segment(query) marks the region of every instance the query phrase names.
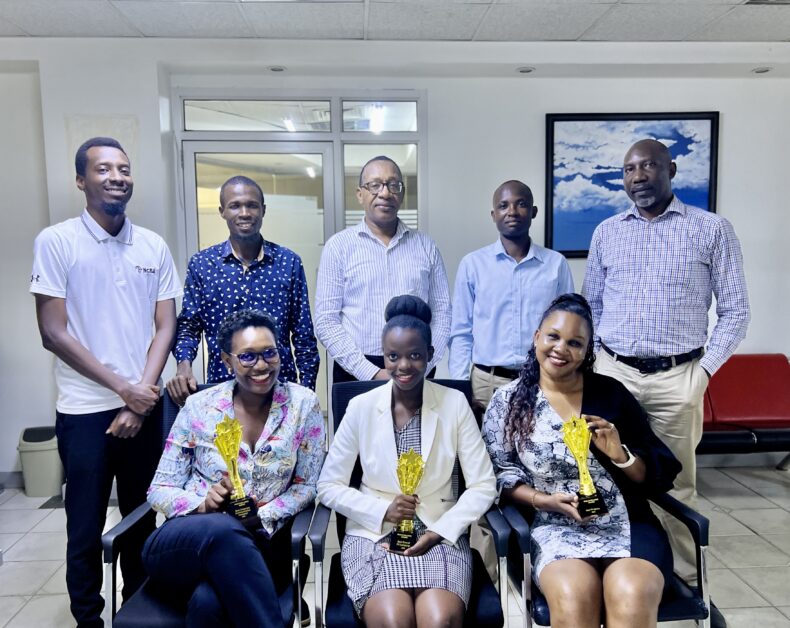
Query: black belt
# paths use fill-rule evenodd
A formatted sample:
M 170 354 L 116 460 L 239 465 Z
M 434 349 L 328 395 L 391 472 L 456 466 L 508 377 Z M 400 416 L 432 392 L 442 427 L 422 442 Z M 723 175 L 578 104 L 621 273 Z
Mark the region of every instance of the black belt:
M 507 378 L 513 380 L 519 378 L 519 371 L 498 366 L 489 366 L 478 364 L 474 364 L 474 367 L 502 378 Z
M 602 348 L 617 361 L 639 370 L 642 374 L 649 374 L 668 370 L 674 367 L 685 363 L 697 358 L 703 354 L 703 348 L 701 347 L 685 353 L 672 356 L 649 358 L 644 358 L 623 356 L 616 353 L 604 344 L 601 343 Z

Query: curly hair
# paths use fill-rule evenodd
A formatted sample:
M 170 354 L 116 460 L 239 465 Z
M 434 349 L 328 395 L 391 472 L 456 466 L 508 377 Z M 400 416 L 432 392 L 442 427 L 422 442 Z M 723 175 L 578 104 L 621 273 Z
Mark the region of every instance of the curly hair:
M 228 354 L 231 350 L 232 346 L 232 338 L 235 333 L 241 330 L 251 327 L 256 328 L 263 327 L 269 329 L 277 340 L 278 334 L 276 321 L 268 314 L 256 309 L 244 309 L 229 314 L 221 323 L 217 335 L 217 343 L 221 350 Z
M 505 422 L 505 440 L 517 447 L 527 440 L 534 427 L 537 394 L 539 389 L 540 369 L 536 356 L 534 343 L 528 353 L 525 361 L 521 368 L 516 386 L 509 400 L 509 407 Z M 590 339 L 585 357 L 578 370 L 582 373 L 591 372 L 595 360 L 594 351 L 592 314 L 589 304 L 583 296 L 575 293 L 569 293 L 557 297 L 542 315 L 539 326 L 554 312 L 561 311 L 573 313 L 584 319 L 589 329 Z

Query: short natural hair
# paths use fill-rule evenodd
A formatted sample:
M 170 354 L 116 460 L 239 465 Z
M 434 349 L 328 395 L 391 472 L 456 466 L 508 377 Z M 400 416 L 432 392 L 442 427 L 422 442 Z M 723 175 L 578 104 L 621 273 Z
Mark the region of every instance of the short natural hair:
M 220 189 L 220 205 L 224 207 L 224 194 L 227 187 L 238 185 L 253 187 L 257 190 L 260 196 L 260 200 L 262 205 L 264 204 L 264 194 L 262 189 L 259 184 L 250 178 L 242 175 L 237 175 L 224 182 Z
M 359 186 L 363 185 L 363 174 L 368 165 L 374 162 L 381 161 L 386 161 L 391 163 L 396 169 L 401 180 L 403 180 L 402 172 L 398 164 L 391 158 L 387 156 L 383 155 L 379 155 L 370 159 L 365 163 L 360 171 L 359 178 Z
M 269 329 L 277 340 L 278 332 L 276 321 L 268 314 L 260 310 L 254 309 L 244 309 L 232 313 L 225 318 L 220 325 L 217 335 L 217 343 L 221 350 L 226 353 L 230 353 L 232 346 L 232 338 L 236 332 L 251 327 L 256 328 L 263 327 Z
M 119 142 L 113 138 L 107 137 L 94 137 L 85 141 L 78 149 L 75 155 L 75 169 L 78 176 L 84 177 L 86 173 L 87 162 L 88 160 L 87 153 L 90 148 L 97 147 L 111 147 L 119 150 L 129 157 Z

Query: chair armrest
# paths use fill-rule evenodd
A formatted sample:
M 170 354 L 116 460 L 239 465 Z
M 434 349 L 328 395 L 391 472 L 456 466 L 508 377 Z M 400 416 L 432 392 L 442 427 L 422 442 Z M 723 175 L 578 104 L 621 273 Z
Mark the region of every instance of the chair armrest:
M 492 506 L 489 511 L 485 513 L 484 517 L 492 534 L 497 556 L 501 558 L 507 556 L 509 539 L 511 528 L 502 514 L 496 506 Z
M 323 562 L 325 550 L 325 542 L 331 510 L 319 503 L 316 507 L 312 523 L 310 526 L 308 534 L 313 550 L 313 562 Z
M 529 524 L 520 512 L 516 506 L 512 504 L 507 504 L 502 510 L 502 514 L 515 533 L 519 542 L 519 546 L 523 554 L 530 554 L 530 543 L 531 533 Z
M 650 496 L 650 500 L 660 507 L 669 514 L 676 518 L 688 528 L 696 544 L 702 546 L 707 546 L 709 543 L 709 520 L 702 515 L 670 495 L 665 493 L 660 495 Z
M 315 504 L 312 503 L 294 517 L 293 523 L 291 529 L 291 542 L 292 560 L 299 560 L 304 550 L 305 540 L 315 509 Z
M 102 536 L 103 558 L 103 563 L 112 563 L 116 560 L 118 553 L 118 543 L 121 537 L 138 524 L 153 508 L 148 503 L 144 502 L 121 520 L 121 521 Z

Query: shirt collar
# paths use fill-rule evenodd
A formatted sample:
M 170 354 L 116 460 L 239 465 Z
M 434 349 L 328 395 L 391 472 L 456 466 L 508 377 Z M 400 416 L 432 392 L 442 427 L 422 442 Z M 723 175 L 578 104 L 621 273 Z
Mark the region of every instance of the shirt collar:
M 543 253 L 540 247 L 535 244 L 534 240 L 531 240 L 530 244 L 530 248 L 527 254 L 518 264 L 534 258 L 541 262 L 544 262 Z M 493 245 L 493 250 L 496 257 L 503 256 L 513 259 L 507 252 L 499 237 L 497 239 Z
M 685 216 L 687 212 L 685 204 L 675 195 L 673 193 L 673 197 L 666 209 L 659 217 L 671 213 L 676 213 Z M 639 212 L 635 204 L 632 204 L 628 210 L 620 214 L 620 220 L 625 220 L 632 217 L 635 218 L 643 218 Z
M 241 263 L 241 261 L 235 253 L 231 244 L 230 238 L 222 243 L 220 250 L 220 256 L 224 259 L 235 259 Z M 269 243 L 262 236 L 262 245 L 259 251 L 258 256 L 254 262 L 260 262 L 267 258 L 271 259 L 272 255 L 271 244 Z
M 403 234 L 411 230 L 402 220 L 398 219 L 396 231 L 391 240 L 391 244 L 397 242 L 403 235 Z M 369 227 L 363 217 L 358 226 L 351 228 L 356 230 L 359 235 L 364 234 L 371 238 L 378 239 Z
M 103 242 L 107 240 L 112 239 L 122 244 L 132 245 L 133 241 L 132 239 L 133 233 L 131 221 L 126 216 L 122 227 L 118 234 L 114 236 L 105 231 L 85 208 L 81 216 L 81 221 L 93 238 L 98 242 Z

